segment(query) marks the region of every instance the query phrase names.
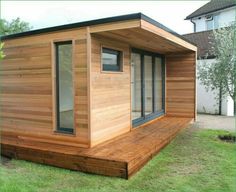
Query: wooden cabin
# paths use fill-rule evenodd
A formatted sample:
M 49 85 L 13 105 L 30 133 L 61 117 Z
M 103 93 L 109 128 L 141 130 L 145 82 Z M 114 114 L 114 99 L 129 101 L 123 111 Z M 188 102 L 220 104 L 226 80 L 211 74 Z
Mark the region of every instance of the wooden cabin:
M 186 127 L 188 123 L 196 117 L 196 67 L 196 46 L 186 40 L 181 36 L 154 20 L 140 13 L 89 21 L 53 27 L 4 36 L 0 37 L 4 44 L 4 52 L 6 56 L 0 65 L 1 97 L 0 95 L 1 121 L 1 153 L 6 156 L 92 173 L 122 177 L 127 178 L 134 173 L 175 136 L 180 129 Z

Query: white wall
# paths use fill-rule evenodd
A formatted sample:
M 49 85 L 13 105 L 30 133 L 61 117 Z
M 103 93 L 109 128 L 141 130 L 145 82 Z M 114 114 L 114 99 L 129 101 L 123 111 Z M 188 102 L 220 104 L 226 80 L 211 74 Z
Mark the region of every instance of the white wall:
M 235 7 L 233 8 L 226 9 L 213 13 L 213 15 L 218 15 L 219 25 L 219 27 L 227 26 L 234 21 L 235 21 L 235 17 L 236 13 Z M 196 32 L 204 31 L 207 30 L 206 25 L 205 15 L 191 19 L 196 23 Z
M 214 91 L 214 92 L 210 90 L 208 92 L 204 84 L 203 86 L 198 78 L 197 80 L 197 112 L 200 113 L 215 114 L 219 114 L 219 101 L 215 99 L 216 94 L 218 90 Z M 234 116 L 234 107 L 233 100 L 228 96 L 222 98 L 221 111 L 222 115 L 230 116 Z M 197 66 L 202 65 L 208 65 L 216 61 L 214 60 L 216 59 L 207 59 L 205 60 L 198 60 L 197 62 Z
M 235 8 L 231 9 L 233 8 L 229 9 L 227 9 L 227 10 L 220 13 L 219 16 L 219 27 L 222 27 L 230 25 L 230 23 L 234 22 L 235 20 L 236 9 Z
M 197 112 L 203 113 L 214 114 L 219 114 L 219 104 L 217 100 L 215 99 L 216 93 L 215 91 L 215 93 L 211 91 L 207 91 L 206 87 L 203 85 L 201 83 L 199 79 L 197 79 Z M 200 65 L 205 65 L 213 63 L 216 60 L 214 59 L 208 59 L 206 60 L 198 60 L 197 63 L 198 67 Z
M 192 19 L 195 24 L 196 22 L 196 32 L 205 31 L 206 29 L 206 27 L 205 18 L 201 17 L 201 19 L 195 18 L 196 19 Z
M 234 110 L 233 106 L 234 108 L 234 103 L 231 97 L 230 96 L 226 96 L 228 97 L 223 98 L 222 103 L 222 115 L 230 116 L 234 116 Z

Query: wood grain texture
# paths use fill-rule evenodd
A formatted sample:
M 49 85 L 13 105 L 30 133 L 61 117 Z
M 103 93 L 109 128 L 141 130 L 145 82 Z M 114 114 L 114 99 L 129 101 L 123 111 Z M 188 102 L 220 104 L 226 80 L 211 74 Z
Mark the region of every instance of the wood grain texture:
M 40 141 L 32 141 L 25 138 L 17 138 L 13 135 L 4 136 L 4 138 L 8 137 L 8 139 L 3 141 L 1 153 L 6 156 L 15 158 L 22 159 L 44 164 L 86 172 L 110 176 L 120 177 L 128 179 L 138 171 L 142 167 L 173 139 L 180 130 L 188 126 L 192 118 L 164 117 L 147 124 L 128 133 L 126 133 L 116 138 L 89 149 L 78 147 L 66 146 L 57 144 L 47 143 Z
M 133 28 L 123 29 L 108 31 L 104 31 L 96 33 L 95 34 L 101 35 L 107 38 L 109 38 L 128 44 L 132 47 L 142 49 L 149 51 L 165 54 L 176 52 L 186 51 L 189 49 L 187 48 L 161 36 L 159 36 L 151 31 L 150 31 L 140 28 L 136 27 L 138 28 Z
M 135 20 L 130 20 L 124 21 L 114 22 L 103 24 L 96 25 L 90 26 L 90 31 L 91 33 L 95 33 L 107 31 L 112 31 L 122 29 L 133 28 L 140 27 L 140 19 L 133 19 Z
M 130 93 L 131 88 L 130 85 L 130 49 L 128 45 L 96 35 L 92 35 L 91 43 L 92 41 L 91 66 L 91 131 L 91 146 L 95 145 L 124 133 L 130 131 L 131 127 L 131 122 Z M 121 50 L 123 51 L 123 72 L 105 72 L 101 71 L 101 46 Z
M 87 83 L 87 33 L 85 27 L 78 30 L 70 30 L 26 37 L 9 40 L 4 41 L 4 52 L 6 56 L 0 65 L 0 79 L 1 83 L 0 102 L 1 114 L 0 112 L 1 124 L 1 131 L 3 136 L 8 135 L 15 135 L 15 137 L 22 137 L 33 140 L 40 140 L 47 143 L 59 143 L 67 145 L 72 145 L 84 147 L 89 147 L 88 130 L 88 107 L 87 92 L 88 88 Z M 54 113 L 55 103 L 54 101 L 55 97 L 53 87 L 55 86 L 54 81 L 55 77 L 54 73 L 55 61 L 55 57 L 54 42 L 62 41 L 73 40 L 73 64 L 75 92 L 75 122 L 76 136 L 69 136 L 53 132 L 55 129 L 55 111 Z
M 160 37 L 161 37 L 171 42 L 186 48 L 193 51 L 197 51 L 197 47 L 194 45 L 186 41 L 181 38 L 180 38 L 175 35 L 152 24 L 144 20 L 141 20 L 141 28 L 147 31 L 149 31 Z
M 194 117 L 196 112 L 195 83 L 195 52 L 189 52 L 189 48 L 195 50 L 195 47 L 190 45 L 182 40 L 167 33 L 152 25 L 139 20 L 131 20 L 133 21 L 120 22 L 101 25 L 96 25 L 88 27 L 45 34 L 41 34 L 4 41 L 4 51 L 7 56 L 0 64 L 0 79 L 1 83 L 0 104 L 1 111 L 0 116 L 3 119 L 2 124 L 2 135 L 9 135 L 29 140 L 70 146 L 91 147 L 122 134 L 130 131 L 132 126 L 131 115 L 131 92 L 130 51 L 131 47 L 138 48 L 150 51 L 161 53 L 166 55 L 166 109 L 167 115 L 172 116 Z M 55 102 L 54 49 L 53 42 L 72 40 L 73 44 L 74 87 L 75 93 L 74 97 L 75 123 L 76 134 L 72 136 L 55 133 Z M 115 49 L 122 50 L 124 57 L 124 64 L 122 72 L 105 72 L 101 71 L 101 46 Z
M 184 53 L 179 53 L 168 55 L 166 57 L 166 114 L 169 116 L 175 116 L 188 117 L 195 118 L 196 112 L 195 104 L 196 100 L 195 91 L 196 91 L 195 78 L 196 61 L 195 52 L 186 52 Z

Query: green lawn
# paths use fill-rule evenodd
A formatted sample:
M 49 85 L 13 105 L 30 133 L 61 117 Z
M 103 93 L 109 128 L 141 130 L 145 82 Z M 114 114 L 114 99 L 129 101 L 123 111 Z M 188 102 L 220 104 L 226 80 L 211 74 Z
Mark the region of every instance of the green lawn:
M 137 191 L 172 192 L 231 192 L 236 191 L 236 145 L 231 143 L 222 142 L 217 139 L 217 135 L 227 133 L 223 131 L 203 130 L 198 130 L 191 128 L 181 132 L 174 141 L 170 144 L 135 175 L 128 181 L 123 179 L 99 176 L 61 169 L 32 163 L 18 160 L 13 160 L 5 164 L 0 166 L 0 192 L 33 192 L 37 191 L 48 192 L 53 192 L 57 191 L 66 192 L 89 191 L 93 192 L 98 191 L 107 191 L 111 192 L 118 191 Z

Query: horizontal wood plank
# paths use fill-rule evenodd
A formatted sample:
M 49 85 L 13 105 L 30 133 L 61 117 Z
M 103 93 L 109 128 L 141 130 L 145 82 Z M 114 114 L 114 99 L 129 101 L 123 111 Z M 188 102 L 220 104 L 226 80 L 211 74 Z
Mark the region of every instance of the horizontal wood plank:
M 5 134 L 3 136 L 1 153 L 6 156 L 21 159 L 27 160 L 39 163 L 46 164 L 69 169 L 82 171 L 84 172 L 110 176 L 120 177 L 128 179 L 133 175 L 153 157 L 165 146 L 173 139 L 180 130 L 187 127 L 192 118 L 163 117 L 158 119 L 137 128 L 132 131 L 89 149 L 73 146 L 65 146 L 63 142 L 59 143 L 49 143 L 41 139 L 33 140 L 29 137 L 16 137 L 15 135 Z

